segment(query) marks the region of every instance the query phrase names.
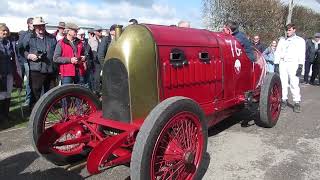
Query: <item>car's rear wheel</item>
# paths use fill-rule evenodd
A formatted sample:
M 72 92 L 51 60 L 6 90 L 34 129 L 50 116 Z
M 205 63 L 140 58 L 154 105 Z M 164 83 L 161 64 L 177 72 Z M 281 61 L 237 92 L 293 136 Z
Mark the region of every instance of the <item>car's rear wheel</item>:
M 282 94 L 281 81 L 279 75 L 274 73 L 268 73 L 261 88 L 261 91 L 259 105 L 259 110 L 260 118 L 256 119 L 255 122 L 258 125 L 262 127 L 270 128 L 276 125 L 277 122 L 281 111 L 281 102 Z
M 182 97 L 172 97 L 162 102 L 154 108 L 145 120 L 136 138 L 136 142 L 133 149 L 130 168 L 131 168 L 131 179 L 140 180 L 174 179 L 198 179 L 199 173 L 203 167 L 203 159 L 207 146 L 207 126 L 205 122 L 203 113 L 198 104 L 190 99 Z

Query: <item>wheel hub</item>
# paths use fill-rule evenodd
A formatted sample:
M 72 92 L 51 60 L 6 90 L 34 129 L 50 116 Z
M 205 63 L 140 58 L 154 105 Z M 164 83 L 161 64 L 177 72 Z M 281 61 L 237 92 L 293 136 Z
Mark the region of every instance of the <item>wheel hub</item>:
M 189 151 L 185 153 L 184 156 L 184 160 L 185 164 L 193 164 L 195 159 L 195 153 L 190 151 Z

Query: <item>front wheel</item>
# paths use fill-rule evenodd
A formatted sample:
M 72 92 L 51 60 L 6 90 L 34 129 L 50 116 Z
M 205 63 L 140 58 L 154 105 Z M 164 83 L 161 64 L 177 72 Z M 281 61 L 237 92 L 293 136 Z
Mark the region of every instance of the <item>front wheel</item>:
M 259 111 L 260 117 L 254 122 L 258 125 L 262 127 L 270 128 L 276 125 L 277 122 L 281 111 L 281 104 L 282 92 L 281 81 L 279 75 L 274 73 L 268 73 L 261 88 L 259 107 Z
M 51 126 L 52 128 L 57 124 L 62 125 L 72 121 L 79 121 L 94 112 L 101 109 L 100 103 L 97 97 L 88 89 L 79 85 L 62 85 L 64 86 L 59 86 L 52 89 L 42 96 L 35 105 L 30 116 L 30 128 L 32 143 L 34 148 L 38 154 L 56 165 L 65 165 L 81 159 L 84 157 L 82 153 L 86 144 L 82 141 L 74 141 L 88 135 L 89 133 L 87 129 L 79 123 L 68 128 L 62 132 L 52 131 Z M 42 149 L 46 149 L 45 153 Z M 68 145 L 62 145 L 68 143 Z
M 204 115 L 199 105 L 190 99 L 182 97 L 172 97 L 162 102 L 154 108 L 145 120 L 136 138 L 136 142 L 133 149 L 130 168 L 131 170 L 131 179 L 140 180 L 174 179 L 197 179 L 203 167 L 203 158 L 207 148 L 207 141 L 208 137 L 207 130 L 207 126 L 204 120 Z

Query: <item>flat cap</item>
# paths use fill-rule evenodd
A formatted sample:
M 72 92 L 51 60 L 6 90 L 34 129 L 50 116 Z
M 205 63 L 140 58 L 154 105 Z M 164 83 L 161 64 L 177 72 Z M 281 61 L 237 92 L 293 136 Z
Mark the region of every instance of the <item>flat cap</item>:
M 65 25 L 65 29 L 77 30 L 80 28 L 74 23 L 66 23 Z
M 59 22 L 58 25 L 59 28 L 65 28 L 65 22 Z
M 314 37 L 319 38 L 320 38 L 320 33 L 315 33 Z

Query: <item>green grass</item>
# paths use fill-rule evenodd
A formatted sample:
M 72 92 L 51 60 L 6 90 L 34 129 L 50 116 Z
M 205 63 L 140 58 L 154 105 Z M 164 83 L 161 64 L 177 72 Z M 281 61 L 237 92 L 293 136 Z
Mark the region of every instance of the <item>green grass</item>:
M 22 106 L 25 100 L 25 90 L 23 89 L 19 98 L 19 93 L 18 89 L 14 89 L 11 96 L 10 108 L 9 117 L 9 123 L 4 125 L 5 124 L 0 124 L 0 132 L 1 130 L 19 128 L 23 127 L 27 127 L 28 122 L 30 114 L 30 112 L 27 107 L 24 107 Z M 24 117 L 22 117 L 21 106 L 23 110 Z

